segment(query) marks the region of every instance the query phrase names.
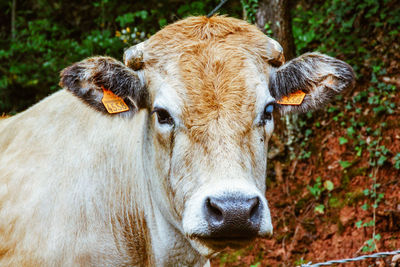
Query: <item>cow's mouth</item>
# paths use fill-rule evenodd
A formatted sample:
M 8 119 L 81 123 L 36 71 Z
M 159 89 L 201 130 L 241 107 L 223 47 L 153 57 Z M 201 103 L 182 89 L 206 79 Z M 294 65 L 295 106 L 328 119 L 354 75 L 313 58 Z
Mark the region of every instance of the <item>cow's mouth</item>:
M 249 236 L 244 236 L 236 237 L 238 236 L 230 237 L 225 236 L 223 237 L 201 236 L 191 236 L 190 238 L 197 241 L 210 248 L 214 250 L 219 251 L 224 249 L 227 247 L 233 248 L 234 249 L 238 249 L 246 246 L 250 243 L 256 238 L 253 234 Z

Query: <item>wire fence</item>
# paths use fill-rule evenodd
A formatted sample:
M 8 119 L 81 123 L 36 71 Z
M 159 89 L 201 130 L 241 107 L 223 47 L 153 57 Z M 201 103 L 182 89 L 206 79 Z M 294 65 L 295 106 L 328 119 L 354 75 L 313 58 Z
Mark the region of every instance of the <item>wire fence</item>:
M 372 258 L 380 258 L 395 255 L 400 254 L 400 250 L 395 250 L 397 251 L 385 252 L 381 252 L 373 254 L 360 256 L 359 257 L 344 259 L 333 260 L 324 262 L 318 263 L 313 264 L 310 262 L 306 264 L 302 264 L 301 267 L 311 267 L 326 266 L 334 264 L 341 264 L 351 262 L 360 261 Z

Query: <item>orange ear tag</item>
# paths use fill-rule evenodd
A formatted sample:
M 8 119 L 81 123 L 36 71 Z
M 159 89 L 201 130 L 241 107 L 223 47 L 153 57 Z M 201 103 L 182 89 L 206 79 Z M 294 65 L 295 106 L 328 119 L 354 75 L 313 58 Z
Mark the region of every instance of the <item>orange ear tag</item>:
M 108 113 L 112 114 L 127 111 L 129 110 L 129 108 L 126 104 L 123 99 L 116 95 L 111 91 L 106 89 L 102 86 L 101 87 L 103 90 L 103 95 L 102 102 L 108 112 Z
M 288 96 L 283 96 L 281 100 L 276 102 L 279 104 L 284 105 L 300 105 L 303 101 L 305 97 L 306 93 L 302 92 L 304 91 L 299 90 L 299 91 L 293 93 Z

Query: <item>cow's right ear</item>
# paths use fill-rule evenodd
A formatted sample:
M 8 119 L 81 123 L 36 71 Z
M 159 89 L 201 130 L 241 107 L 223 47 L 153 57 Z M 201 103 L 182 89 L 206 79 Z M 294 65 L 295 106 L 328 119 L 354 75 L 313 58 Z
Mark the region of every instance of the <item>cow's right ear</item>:
M 140 71 L 134 71 L 115 59 L 108 57 L 92 57 L 74 64 L 64 69 L 61 74 L 60 86 L 70 91 L 85 102 L 85 103 L 99 111 L 109 114 L 121 113 L 122 114 L 133 114 L 141 108 L 147 107 L 148 96 L 143 75 Z M 106 109 L 106 103 L 104 103 L 104 97 L 107 97 L 111 104 Z

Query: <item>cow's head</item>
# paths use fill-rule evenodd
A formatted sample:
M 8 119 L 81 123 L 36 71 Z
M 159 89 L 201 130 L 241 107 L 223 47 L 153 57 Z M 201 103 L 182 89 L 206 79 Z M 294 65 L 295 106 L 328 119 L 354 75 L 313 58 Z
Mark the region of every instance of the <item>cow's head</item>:
M 265 236 L 273 232 L 268 205 L 264 195 L 265 189 L 268 142 L 274 129 L 274 111 L 278 116 L 290 112 L 302 112 L 322 107 L 335 95 L 354 84 L 354 75 L 350 66 L 339 60 L 317 53 L 305 54 L 284 64 L 282 49 L 277 42 L 267 37 L 254 26 L 237 19 L 216 16 L 211 18 L 201 17 L 192 17 L 168 26 L 144 42 L 127 50 L 124 56 L 126 66 L 110 58 L 98 57 L 85 60 L 63 70 L 61 84 L 73 92 L 99 111 L 106 112 L 101 102 L 102 85 L 124 99 L 131 110 L 114 116 L 134 117 L 136 112 L 146 112 L 149 119 L 145 130 L 150 131 L 148 144 L 155 150 L 152 165 L 154 176 L 150 180 L 153 193 L 162 213 L 191 243 L 202 255 L 209 255 L 227 246 L 240 247 L 258 236 Z M 302 103 L 296 106 L 276 104 L 278 99 L 300 90 L 307 94 Z

